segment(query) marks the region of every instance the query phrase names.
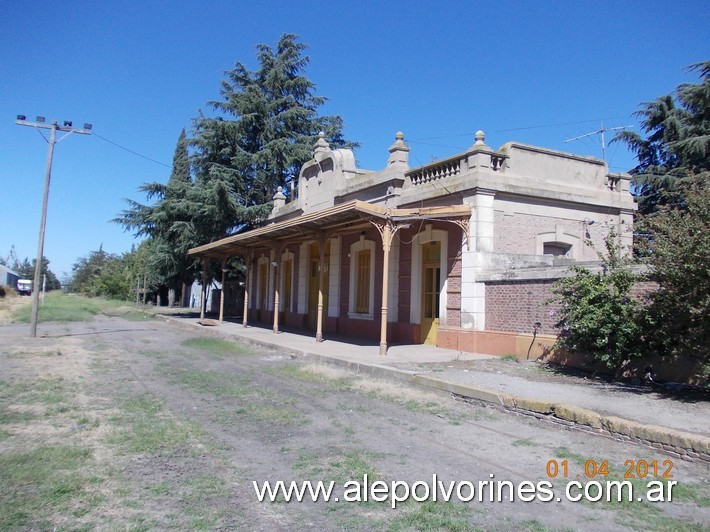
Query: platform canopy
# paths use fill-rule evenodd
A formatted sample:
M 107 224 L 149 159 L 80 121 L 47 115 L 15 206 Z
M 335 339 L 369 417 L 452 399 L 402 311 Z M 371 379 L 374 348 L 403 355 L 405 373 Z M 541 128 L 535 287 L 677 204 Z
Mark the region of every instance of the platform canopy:
M 286 244 L 311 240 L 324 233 L 341 234 L 358 231 L 371 224 L 387 224 L 402 225 L 409 221 L 465 219 L 470 216 L 471 206 L 466 204 L 447 206 L 426 207 L 402 209 L 391 209 L 378 206 L 359 200 L 355 200 L 319 211 L 278 222 L 274 222 L 259 228 L 230 236 L 214 242 L 190 249 L 187 254 L 208 259 L 220 259 L 231 256 L 242 255 L 250 250 L 270 247 L 278 242 Z

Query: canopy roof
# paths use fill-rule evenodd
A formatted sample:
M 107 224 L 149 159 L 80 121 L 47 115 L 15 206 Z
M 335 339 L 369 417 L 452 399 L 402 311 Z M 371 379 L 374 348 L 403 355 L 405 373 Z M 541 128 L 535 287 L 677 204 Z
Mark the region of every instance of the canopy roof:
M 389 209 L 359 200 L 355 200 L 319 211 L 302 215 L 298 217 L 274 223 L 246 232 L 233 235 L 217 241 L 190 249 L 187 254 L 207 258 L 214 257 L 218 258 L 244 254 L 247 250 L 270 247 L 277 242 L 290 243 L 312 239 L 323 232 L 341 233 L 359 230 L 363 225 L 371 222 L 392 223 L 396 224 L 414 220 L 431 220 L 469 217 L 471 212 L 471 206 L 467 204 L 448 206 L 427 207 L 404 209 Z

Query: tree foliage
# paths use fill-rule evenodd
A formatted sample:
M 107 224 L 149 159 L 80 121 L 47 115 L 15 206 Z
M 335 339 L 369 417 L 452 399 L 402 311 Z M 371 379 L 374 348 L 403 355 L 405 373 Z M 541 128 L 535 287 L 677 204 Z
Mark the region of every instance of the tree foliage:
M 107 253 L 101 247 L 96 251 L 90 252 L 88 256 L 79 258 L 72 268 L 73 276 L 69 287 L 70 291 L 93 297 L 104 297 L 111 299 L 127 300 L 132 298 L 135 285 L 135 277 L 131 263 L 134 252 L 128 253 L 121 256 Z
M 258 68 L 251 72 L 243 62 L 237 62 L 232 70 L 226 72 L 226 78 L 221 82 L 220 99 L 208 103 L 220 116 L 215 118 L 202 115 L 195 119 L 194 158 L 198 181 L 206 186 L 222 183 L 231 193 L 232 204 L 224 205 L 233 225 L 227 229 L 251 228 L 263 222 L 270 211 L 272 198 L 278 186 L 285 186 L 297 177 L 302 164 L 311 158 L 313 147 L 319 132 L 323 131 L 333 147 L 355 146 L 342 137 L 343 122 L 339 116 L 320 116 L 317 111 L 326 101 L 325 97 L 314 95 L 316 85 L 305 76 L 304 72 L 311 59 L 303 55 L 306 46 L 294 34 L 284 34 L 274 48 L 264 44 L 257 45 Z
M 337 116 L 320 116 L 317 112 L 327 99 L 315 94 L 315 85 L 303 74 L 310 59 L 302 54 L 306 47 L 294 34 L 284 34 L 274 48 L 264 44 L 257 45 L 258 68 L 252 71 L 239 61 L 221 83 L 220 99 L 207 104 L 220 116 L 212 117 L 201 113 L 194 121 L 193 138 L 189 140 L 181 133 L 174 157 L 172 174 L 167 184 L 146 183 L 140 189 L 152 203 L 144 204 L 128 199 L 129 207 L 114 220 L 136 235 L 147 237 L 151 242 L 151 256 L 147 263 L 151 277 L 160 283 L 174 288 L 193 279 L 200 268 L 197 262 L 187 256 L 189 249 L 259 225 L 265 221 L 272 207 L 272 198 L 278 186 L 284 186 L 296 177 L 303 163 L 310 159 L 317 134 L 323 130 L 334 147 L 350 145 L 342 136 L 342 119 Z
M 135 274 L 139 276 L 149 276 L 154 283 L 177 289 L 183 283 L 190 283 L 197 269 L 196 261 L 188 257 L 187 250 L 195 245 L 195 239 L 199 237 L 199 221 L 194 214 L 202 203 L 201 191 L 193 185 L 186 133 L 183 128 L 178 139 L 173 160 L 172 172 L 167 184 L 156 182 L 142 184 L 140 189 L 154 204 L 144 204 L 128 199 L 129 208 L 121 213 L 114 221 L 121 224 L 128 230 L 134 231 L 135 235 L 147 237 L 150 244 L 142 247 L 140 261 L 136 262 L 136 266 L 142 269 Z
M 33 280 L 35 271 L 36 259 L 32 259 L 31 263 L 27 257 L 20 261 L 16 255 L 13 247 L 7 260 L 0 259 L 1 263 L 18 274 L 20 278 L 25 279 Z M 44 256 L 42 262 L 41 276 L 46 276 L 45 287 L 46 291 L 61 289 L 61 283 L 49 267 L 50 261 Z
M 562 330 L 555 346 L 571 353 L 580 353 L 590 355 L 611 369 L 620 369 L 627 360 L 642 355 L 641 335 L 642 330 L 639 320 L 640 303 L 629 296 L 636 277 L 627 260 L 620 258 L 620 250 L 616 240 L 616 233 L 612 230 L 605 240 L 605 253 L 598 253 L 601 260 L 601 271 L 596 273 L 582 266 L 571 266 L 572 276 L 560 279 L 553 287 L 553 297 L 550 302 L 560 303 L 556 327 Z
M 650 266 L 650 279 L 658 283 L 659 289 L 651 295 L 646 318 L 648 326 L 648 348 L 657 353 L 695 359 L 706 365 L 710 364 L 710 266 L 710 190 L 696 187 L 684 193 L 684 209 L 667 207 L 662 209 L 653 216 L 647 216 L 640 222 L 640 229 L 651 237 L 642 242 L 642 250 Z
M 674 94 L 665 95 L 652 102 L 646 102 L 636 115 L 642 118 L 641 123 L 646 138 L 635 132 L 623 131 L 616 135 L 613 141 L 625 142 L 638 159 L 638 165 L 632 169 L 634 189 L 639 201 L 639 213 L 646 214 L 653 212 L 658 206 L 683 203 L 682 184 L 692 183 L 705 185 L 710 177 L 710 61 L 691 65 L 688 69 L 699 73 L 701 80 L 699 84 L 684 83 L 678 86 Z

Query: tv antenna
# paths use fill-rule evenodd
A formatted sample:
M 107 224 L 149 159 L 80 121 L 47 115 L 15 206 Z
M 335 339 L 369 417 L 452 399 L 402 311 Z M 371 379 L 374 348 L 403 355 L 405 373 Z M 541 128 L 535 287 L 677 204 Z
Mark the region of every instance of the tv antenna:
M 606 164 L 606 158 L 605 153 L 606 149 L 605 136 L 605 132 L 610 131 L 617 131 L 627 129 L 633 127 L 632 125 L 615 127 L 609 128 L 605 128 L 602 122 L 598 130 L 590 132 L 586 134 L 571 138 L 564 141 L 566 143 L 573 141 L 578 140 L 589 137 L 595 135 L 600 135 L 602 154 L 602 159 Z

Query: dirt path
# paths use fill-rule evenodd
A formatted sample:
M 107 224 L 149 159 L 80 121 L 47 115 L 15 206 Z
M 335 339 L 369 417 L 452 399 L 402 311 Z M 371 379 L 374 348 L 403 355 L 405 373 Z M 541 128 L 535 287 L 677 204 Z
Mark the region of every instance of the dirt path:
M 158 321 L 136 322 L 102 316 L 89 323 L 41 325 L 43 338 L 26 339 L 26 325 L 0 325 L 0 413 L 0 457 L 13 458 L 30 448 L 60 445 L 91 451 L 76 471 L 78 489 L 39 507 L 34 514 L 0 522 L 25 527 L 177 529 L 429 529 L 446 528 L 498 530 L 615 529 L 701 529 L 710 519 L 707 466 L 674 462 L 672 472 L 681 487 L 674 503 L 475 502 L 463 503 L 406 502 L 391 510 L 389 503 L 361 502 L 258 502 L 252 482 L 333 479 L 339 487 L 349 480 L 416 481 L 430 482 L 435 473 L 442 482 L 504 480 L 514 482 L 551 480 L 556 493 L 566 484 L 545 474 L 548 462 L 567 463 L 570 481 L 583 474 L 586 462 L 608 463 L 612 475 L 623 474 L 626 460 L 666 460 L 644 449 L 433 396 L 420 391 L 309 366 L 274 351 L 248 349 Z M 0 502 L 5 505 L 27 485 L 20 482 L 0 486 Z M 29 495 L 42 498 L 41 484 Z

